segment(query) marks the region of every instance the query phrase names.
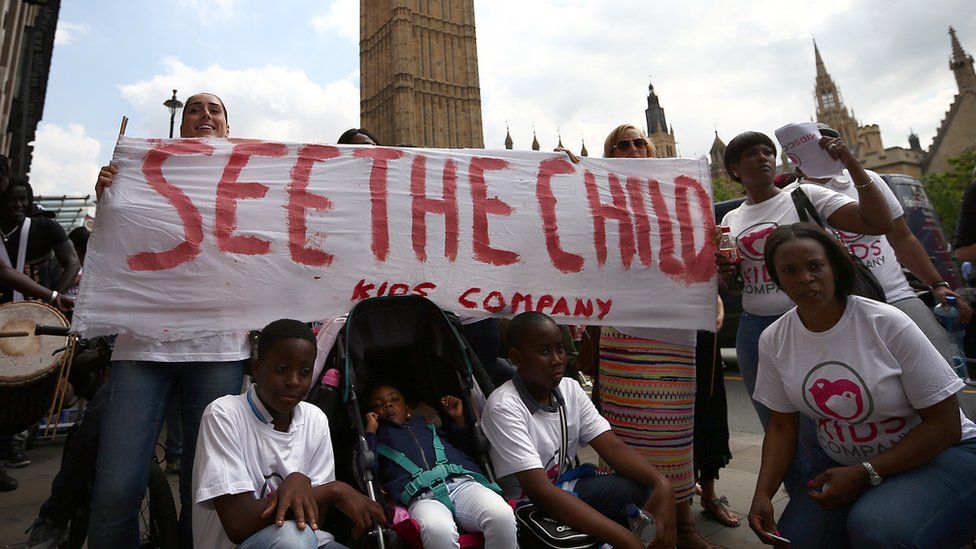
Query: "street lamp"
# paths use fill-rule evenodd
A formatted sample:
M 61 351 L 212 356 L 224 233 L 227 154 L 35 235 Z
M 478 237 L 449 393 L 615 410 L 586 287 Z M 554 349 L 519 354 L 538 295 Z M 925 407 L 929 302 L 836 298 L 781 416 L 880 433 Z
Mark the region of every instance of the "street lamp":
M 176 98 L 177 90 L 174 88 L 172 98 L 164 102 L 164 106 L 168 108 L 170 112 L 170 119 L 169 138 L 173 139 L 174 125 L 176 112 L 183 107 L 183 103 Z

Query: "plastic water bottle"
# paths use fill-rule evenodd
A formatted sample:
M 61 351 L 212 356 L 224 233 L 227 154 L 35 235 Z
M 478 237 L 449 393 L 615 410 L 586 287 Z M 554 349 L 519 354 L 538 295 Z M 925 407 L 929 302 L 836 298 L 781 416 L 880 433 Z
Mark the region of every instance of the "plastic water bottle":
M 731 262 L 739 263 L 740 259 L 737 245 L 735 240 L 731 234 L 731 228 L 723 226 L 721 229 L 721 237 L 718 246 L 719 253 L 726 257 Z
M 631 530 L 644 546 L 648 545 L 654 540 L 656 533 L 656 523 L 653 517 L 642 509 L 631 503 L 625 507 L 625 511 L 628 517 L 628 522 Z
M 954 365 L 958 374 L 963 378 L 967 378 L 966 358 L 964 353 L 965 345 L 964 341 L 966 330 L 966 325 L 959 320 L 960 314 L 956 301 L 956 296 L 946 296 L 946 306 L 940 303 L 934 308 L 934 312 L 942 325 L 949 332 L 953 345 L 953 357 Z

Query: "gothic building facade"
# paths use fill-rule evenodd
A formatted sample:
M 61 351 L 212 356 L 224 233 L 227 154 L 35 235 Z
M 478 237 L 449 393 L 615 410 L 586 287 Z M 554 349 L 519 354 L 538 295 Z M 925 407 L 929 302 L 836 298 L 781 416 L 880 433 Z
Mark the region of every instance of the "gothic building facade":
M 473 0 L 444 0 L 432 3 L 403 0 L 360 0 L 361 125 L 375 133 L 383 144 L 454 148 L 480 148 L 484 147 Z
M 877 124 L 861 125 L 855 117 L 853 111 L 846 106 L 838 87 L 828 73 L 816 42 L 814 42 L 816 72 L 814 92 L 816 104 L 816 120 L 837 130 L 865 168 L 881 173 L 899 173 L 916 177 L 922 177 L 922 164 L 925 154 L 919 145 L 917 136 L 913 134 L 909 136 L 910 147 L 906 148 L 898 146 L 885 148 L 882 142 L 880 128 Z
M 22 0 L 0 0 L 0 88 L 0 154 L 6 155 L 10 159 L 11 174 L 16 177 L 25 177 L 30 170 L 36 129 L 43 113 L 54 44 L 54 38 L 60 7 L 60 0 L 50 0 L 42 2 Z
M 939 127 L 923 163 L 923 168 L 926 173 L 944 171 L 949 167 L 948 159 L 966 151 L 976 150 L 976 74 L 973 57 L 965 51 L 958 40 L 954 29 L 951 26 L 949 30 L 952 54 L 948 65 L 954 74 L 958 91 Z

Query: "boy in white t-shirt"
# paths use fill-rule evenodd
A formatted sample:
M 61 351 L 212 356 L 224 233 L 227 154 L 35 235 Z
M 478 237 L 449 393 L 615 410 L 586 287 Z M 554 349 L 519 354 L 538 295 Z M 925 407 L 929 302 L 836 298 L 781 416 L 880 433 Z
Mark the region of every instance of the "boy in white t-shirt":
M 316 351 L 315 337 L 308 326 L 298 321 L 283 319 L 271 323 L 262 330 L 254 372 L 255 383 L 243 394 L 222 397 L 208 406 L 202 418 L 193 475 L 193 535 L 195 547 L 204 548 L 314 547 L 343 548 L 329 533 L 319 529 L 319 520 L 333 505 L 352 519 L 357 536 L 375 522 L 386 523 L 382 509 L 350 486 L 335 480 L 333 452 L 327 419 L 320 409 L 302 400 L 309 390 Z
M 559 327 L 544 313 L 526 312 L 515 317 L 508 327 L 509 359 L 518 367 L 515 376 L 490 394 L 482 418 L 482 427 L 491 444 L 490 454 L 495 471 L 506 491 L 506 496 L 529 500 L 556 520 L 620 548 L 643 548 L 640 542 L 626 527 L 624 508 L 629 502 L 643 507 L 658 521 L 654 546 L 674 546 L 676 538 L 675 499 L 670 481 L 615 435 L 606 420 L 602 418 L 577 382 L 564 378 L 565 352 Z M 570 470 L 578 449 L 590 444 L 616 474 L 596 477 L 583 468 Z M 560 408 L 565 416 L 568 446 L 561 456 Z M 557 471 L 569 472 L 556 478 Z

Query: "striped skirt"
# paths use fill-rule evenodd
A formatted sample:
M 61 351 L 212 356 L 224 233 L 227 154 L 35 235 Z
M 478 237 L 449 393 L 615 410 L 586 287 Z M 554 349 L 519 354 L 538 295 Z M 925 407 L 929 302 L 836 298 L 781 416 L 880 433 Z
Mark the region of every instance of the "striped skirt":
M 600 340 L 599 395 L 602 413 L 618 436 L 671 480 L 678 502 L 690 501 L 694 494 L 693 442 L 696 381 L 695 348 L 628 336 L 610 327 L 603 327 Z

